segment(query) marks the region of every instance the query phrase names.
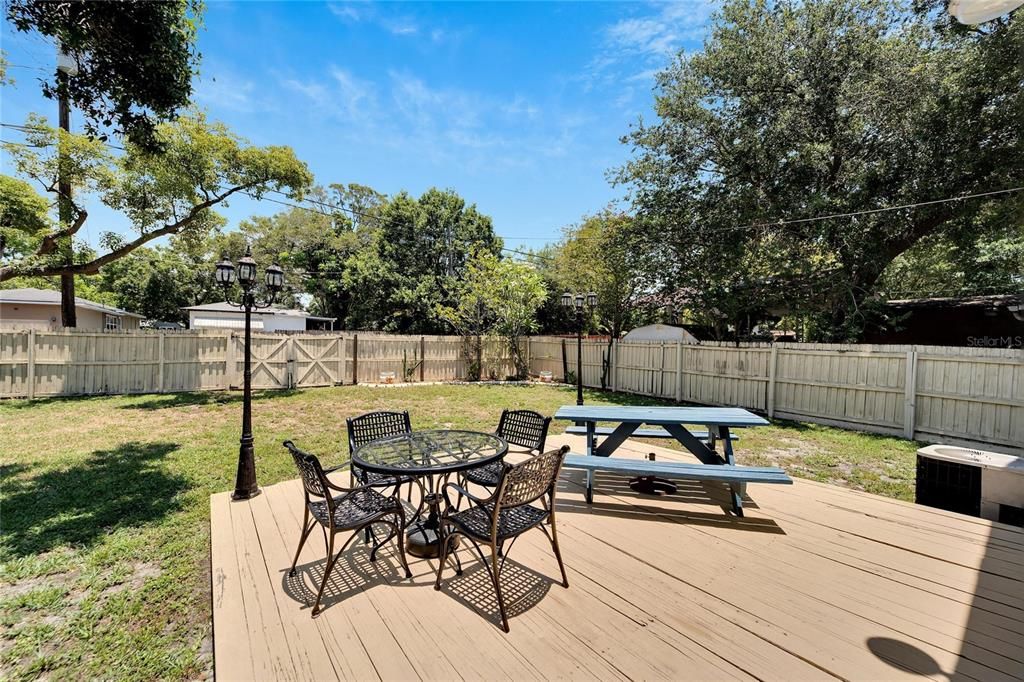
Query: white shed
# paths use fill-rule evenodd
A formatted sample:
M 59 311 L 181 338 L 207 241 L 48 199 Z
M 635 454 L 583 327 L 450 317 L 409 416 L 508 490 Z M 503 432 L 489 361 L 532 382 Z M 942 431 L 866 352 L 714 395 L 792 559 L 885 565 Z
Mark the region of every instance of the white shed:
M 655 342 L 699 344 L 699 340 L 684 328 L 679 326 L 660 324 L 652 324 L 635 328 L 624 335 L 622 339 L 623 342 Z
M 335 318 L 315 316 L 300 310 L 273 307 L 252 312 L 252 329 L 266 332 L 320 330 L 332 330 Z M 184 308 L 189 312 L 189 329 L 244 329 L 244 312 L 237 307 L 225 302 L 221 302 Z

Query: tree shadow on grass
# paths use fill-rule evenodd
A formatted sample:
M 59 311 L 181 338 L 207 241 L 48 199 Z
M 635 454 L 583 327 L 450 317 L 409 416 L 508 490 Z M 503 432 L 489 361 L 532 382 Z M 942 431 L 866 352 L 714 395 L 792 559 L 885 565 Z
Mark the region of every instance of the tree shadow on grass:
M 147 525 L 181 508 L 177 495 L 189 487 L 188 478 L 168 473 L 162 466 L 163 460 L 181 446 L 176 443 L 148 443 L 126 442 L 113 449 L 95 451 L 83 462 L 61 469 L 46 470 L 34 476 L 23 476 L 34 467 L 18 464 L 3 468 L 3 533 L 0 545 L 3 554 L 16 557 L 35 555 L 64 545 L 87 546 L 119 528 Z
M 121 405 L 120 409 L 149 411 L 169 408 L 197 406 L 240 404 L 244 395 L 240 392 L 212 391 L 214 392 L 198 392 L 167 394 L 133 403 Z M 291 389 L 265 390 L 255 391 L 252 396 L 253 402 L 288 397 L 300 394 L 301 390 Z

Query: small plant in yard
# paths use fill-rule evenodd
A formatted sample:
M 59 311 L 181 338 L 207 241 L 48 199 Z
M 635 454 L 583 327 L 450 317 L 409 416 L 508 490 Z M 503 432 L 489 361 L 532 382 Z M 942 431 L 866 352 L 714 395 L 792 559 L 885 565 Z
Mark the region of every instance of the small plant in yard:
M 232 393 L 192 393 L 1 402 L 0 407 L 0 502 L 4 532 L 0 538 L 0 669 L 8 680 L 79 677 L 113 679 L 195 679 L 211 673 L 211 591 L 217 588 L 209 573 L 209 496 L 231 488 L 236 464 L 240 396 Z M 253 406 L 258 476 L 263 487 L 296 475 L 281 442 L 287 438 L 321 457 L 325 465 L 343 464 L 347 456 L 342 444 L 345 417 L 380 409 L 410 410 L 414 428 L 494 429 L 503 407 L 531 408 L 547 415 L 576 399 L 573 387 L 548 385 L 460 386 L 429 385 L 398 391 L 352 386 L 333 388 L 256 393 Z M 768 427 L 744 430 L 736 451 L 741 463 L 776 463 L 793 474 L 908 499 L 913 493 L 914 442 L 782 421 Z M 652 404 L 652 398 L 586 391 L 587 404 Z M 551 430 L 560 432 L 566 424 L 555 422 Z

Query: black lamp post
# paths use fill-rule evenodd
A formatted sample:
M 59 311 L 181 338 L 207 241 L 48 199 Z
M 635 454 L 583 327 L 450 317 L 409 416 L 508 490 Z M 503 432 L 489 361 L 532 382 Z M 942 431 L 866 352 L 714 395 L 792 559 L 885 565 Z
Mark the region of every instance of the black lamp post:
M 577 339 L 577 364 L 576 368 L 577 390 L 577 405 L 583 405 L 582 362 L 582 336 L 585 304 L 591 313 L 597 304 L 597 293 L 591 292 L 586 295 L 580 294 L 575 295 L 566 291 L 561 297 L 561 304 L 568 308 L 573 308 L 575 312 Z
M 242 429 L 235 487 L 232 499 L 237 500 L 249 499 L 260 493 L 256 478 L 251 416 L 251 310 L 270 307 L 283 287 L 283 271 L 276 263 L 265 269 L 265 285 L 268 295 L 260 301 L 255 290 L 257 283 L 257 265 L 251 254 L 251 249 L 247 244 L 246 253 L 237 263 L 237 281 L 241 290 L 241 297 L 238 303 L 231 300 L 230 291 L 236 279 L 236 268 L 226 257 L 216 265 L 216 280 L 223 287 L 226 302 L 243 310 L 245 314 L 243 403 Z

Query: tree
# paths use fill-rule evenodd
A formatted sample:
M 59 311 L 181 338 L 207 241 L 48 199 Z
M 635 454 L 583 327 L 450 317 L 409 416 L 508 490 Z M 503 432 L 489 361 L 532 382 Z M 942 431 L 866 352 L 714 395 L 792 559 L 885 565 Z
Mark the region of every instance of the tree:
M 1002 230 L 978 235 L 973 240 L 957 241 L 945 236 L 926 238 L 895 259 L 886 270 L 878 283 L 882 294 L 891 299 L 932 297 L 965 296 L 1024 291 L 1024 223 Z
M 540 275 L 530 266 L 506 259 L 500 260 L 492 254 L 484 253 L 484 270 L 489 282 L 486 290 L 488 305 L 495 319 L 494 332 L 503 338 L 513 360 L 517 379 L 525 378 L 529 372 L 529 365 L 523 353 L 523 337 L 538 330 L 536 313 L 547 297 L 547 291 Z
M 808 2 L 729 0 L 720 8 L 702 52 L 677 58 L 658 78 L 657 123 L 638 125 L 624 140 L 637 150 L 634 159 L 616 173 L 616 180 L 629 186 L 638 217 L 633 232 L 669 291 L 683 292 L 734 321 L 777 308 L 821 317 L 821 337 L 826 340 L 854 339 L 865 322 L 860 308 L 873 295 L 888 264 L 928 235 L 976 234 L 1020 217 L 1021 195 L 1000 195 L 834 219 L 779 223 L 828 215 L 860 212 L 1015 187 L 1024 173 L 1024 145 L 1019 141 L 1024 104 L 1020 83 L 1024 77 L 1024 32 L 1016 15 L 981 27 L 958 27 L 935 5 L 914 10 L 901 0 L 812 0 Z
M 542 277 L 532 267 L 501 258 L 488 250 L 477 250 L 467 262 L 464 277 L 457 283 L 453 304 L 438 306 L 438 315 L 452 326 L 457 333 L 464 338 L 463 353 L 469 369 L 469 379 L 477 380 L 481 379 L 482 336 L 497 335 L 503 338 L 512 358 L 517 378 L 525 377 L 529 370 L 522 346 L 522 337 L 537 330 L 537 312 L 548 295 Z
M 189 103 L 192 91 L 191 80 L 200 56 L 196 49 L 196 36 L 203 5 L 199 0 L 164 0 L 157 2 L 87 2 L 83 0 L 9 0 L 5 3 L 8 18 L 18 31 L 35 32 L 55 40 L 76 63 L 78 73 L 66 79 L 42 80 L 42 91 L 47 98 L 56 99 L 63 89 L 72 104 L 84 114 L 87 133 L 105 140 L 104 131 L 111 126 L 116 134 L 129 138 L 133 144 L 150 147 L 161 140 L 156 134 L 157 123 L 168 120 Z
M 496 254 L 500 252 L 501 241 L 494 233 L 491 220 L 451 190 L 430 189 L 417 199 L 402 191 L 379 206 L 375 213 L 375 227 L 358 250 L 347 260 L 344 276 L 345 286 L 354 293 L 349 315 L 345 322 L 348 328 L 373 329 L 406 333 L 436 333 L 445 326 L 436 313 L 439 306 L 452 306 L 456 285 L 464 275 L 468 258 L 474 250 L 482 249 Z
M 566 228 L 563 239 L 555 259 L 555 266 L 561 289 L 552 292 L 556 297 L 565 291 L 597 294 L 598 302 L 595 319 L 598 328 L 613 338 L 619 338 L 638 318 L 640 301 L 649 291 L 649 280 L 653 280 L 645 264 L 639 260 L 644 255 L 633 248 L 632 240 L 632 219 L 629 215 L 607 208 L 601 212 L 585 217 L 580 224 Z
M 336 318 L 343 322 L 349 317 L 356 292 L 347 285 L 346 275 L 349 268 L 349 260 L 361 249 L 368 248 L 373 242 L 372 232 L 375 228 L 375 214 L 385 197 L 370 188 L 358 184 L 342 185 L 334 184 L 329 189 L 315 188 L 306 196 L 307 203 L 302 208 L 292 208 L 269 217 L 255 217 L 240 224 L 241 232 L 252 241 L 255 258 L 280 263 L 285 270 L 286 280 L 297 292 L 311 296 L 310 308 L 318 314 Z
M 0 174 L 0 263 L 9 258 L 21 258 L 30 254 L 37 236 L 45 233 L 52 228 L 46 200 L 41 196 L 25 181 Z
M 63 163 L 65 173 L 82 193 L 95 195 L 103 204 L 129 217 L 135 234 L 126 238 L 114 232 L 101 233 L 103 251 L 65 263 L 58 246 L 76 236 L 89 217 L 80 200 L 70 201 L 73 219 L 67 227 L 38 226 L 26 236 L 31 244 L 28 255 L 13 256 L 0 261 L 0 282 L 17 277 L 95 274 L 108 265 L 160 237 L 178 234 L 183 239 L 201 239 L 224 221 L 212 209 L 240 192 L 258 198 L 269 189 L 286 190 L 299 197 L 312 183 L 311 173 L 287 146 L 252 147 L 221 124 L 208 122 L 199 114 L 158 125 L 154 133 L 163 150 L 155 154 L 126 140 L 123 153 L 116 156 L 101 142 L 48 127 L 43 119 L 31 118 L 25 145 L 2 144 L 17 172 L 53 195 L 58 195 L 58 165 Z

